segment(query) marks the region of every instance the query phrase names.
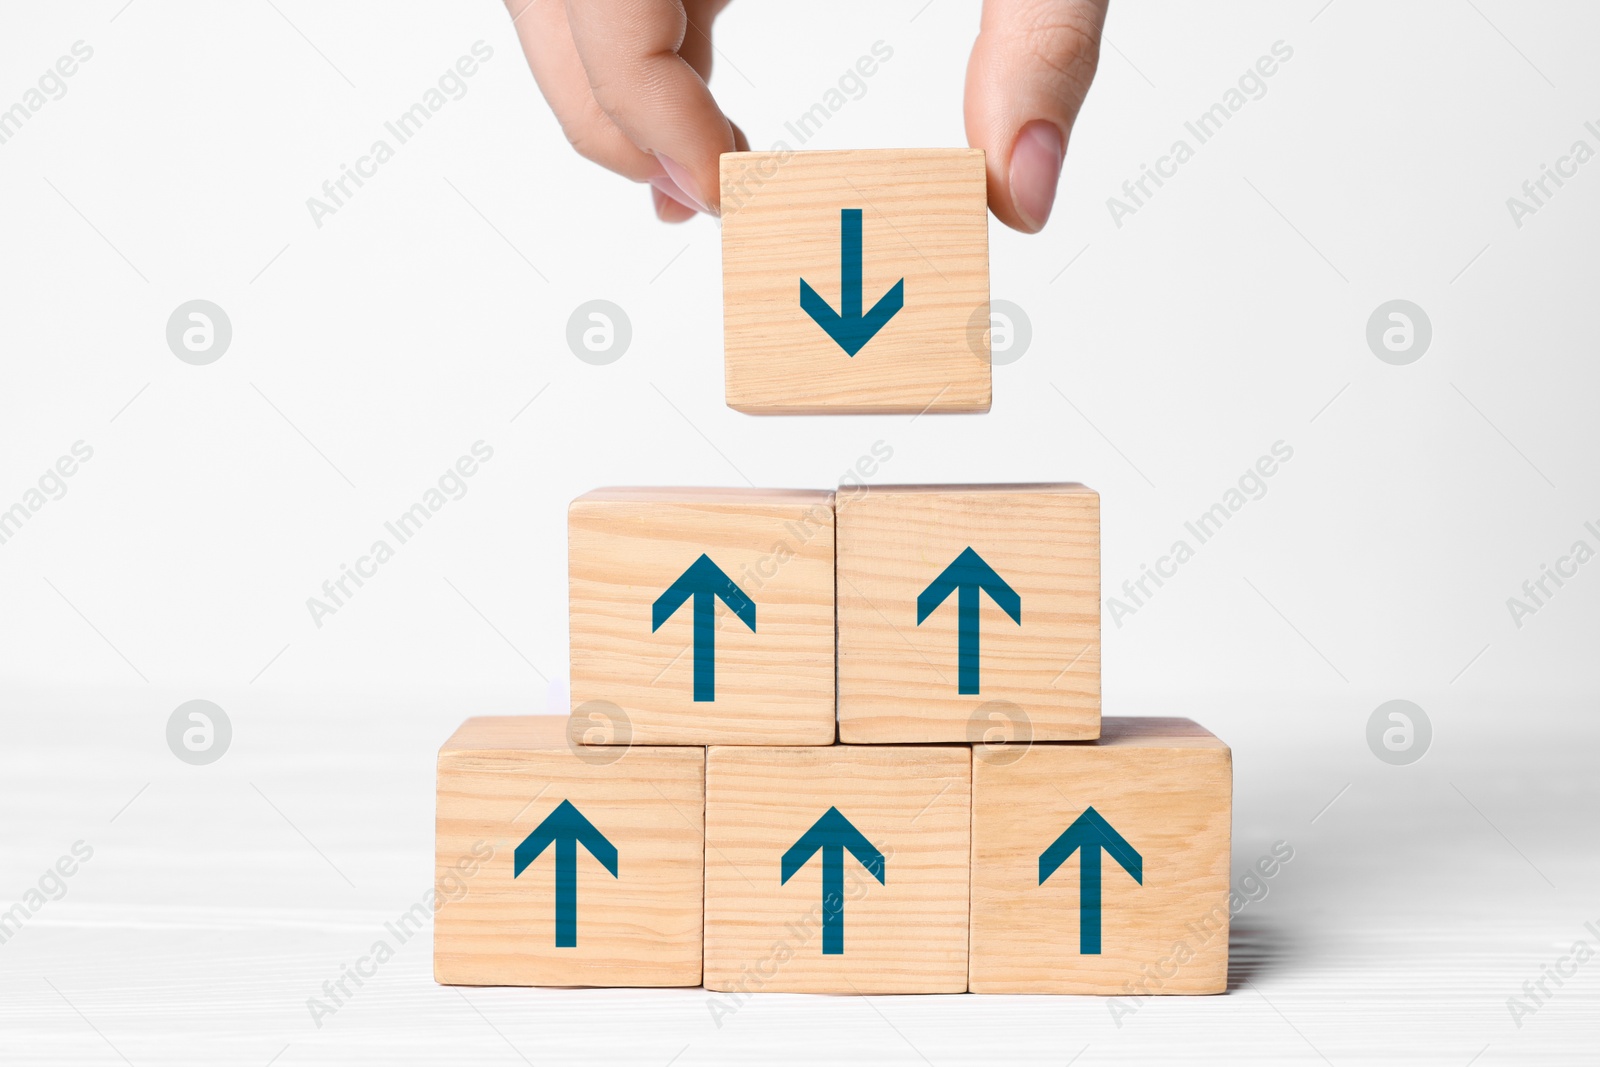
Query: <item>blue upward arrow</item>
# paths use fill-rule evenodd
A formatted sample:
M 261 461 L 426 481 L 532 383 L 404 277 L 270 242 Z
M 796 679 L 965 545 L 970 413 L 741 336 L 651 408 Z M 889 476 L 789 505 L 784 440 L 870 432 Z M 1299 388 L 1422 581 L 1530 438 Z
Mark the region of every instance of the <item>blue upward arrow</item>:
M 715 701 L 715 600 L 720 599 L 752 632 L 756 632 L 756 605 L 706 554 L 701 554 L 653 603 L 652 633 L 656 631 L 688 598 L 693 597 L 693 631 L 694 653 L 693 681 L 695 702 Z
M 980 691 L 980 640 L 979 591 L 984 591 L 1017 624 L 1021 624 L 1019 595 L 969 545 L 919 594 L 917 624 L 921 624 L 954 591 L 958 591 L 958 693 L 977 695 Z
M 618 873 L 618 855 L 616 847 L 567 800 L 563 800 L 515 849 L 513 878 L 517 877 L 554 842 L 555 848 L 555 947 L 576 947 L 577 876 L 576 863 L 576 847 L 579 843 L 616 878 Z
M 1108 851 L 1136 882 L 1142 885 L 1142 857 L 1091 805 L 1039 856 L 1039 881 L 1041 885 L 1076 851 L 1080 851 L 1080 954 L 1100 954 L 1102 901 L 1101 882 L 1101 850 Z
M 804 279 L 800 279 L 800 304 L 809 316 L 851 357 L 861 350 L 904 305 L 904 279 L 898 280 L 865 316 L 862 311 L 862 209 L 841 209 L 841 308 L 837 313 Z
M 836 808 L 831 806 L 784 854 L 781 863 L 781 884 L 786 884 L 820 849 L 823 855 L 822 901 L 823 955 L 843 954 L 843 853 L 846 848 L 883 885 L 885 878 L 885 861 L 883 855 Z

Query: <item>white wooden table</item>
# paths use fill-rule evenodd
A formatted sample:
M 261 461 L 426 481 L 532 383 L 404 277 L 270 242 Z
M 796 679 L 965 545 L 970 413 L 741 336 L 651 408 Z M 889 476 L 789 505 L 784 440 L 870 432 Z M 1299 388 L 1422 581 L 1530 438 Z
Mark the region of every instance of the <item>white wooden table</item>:
M 166 749 L 163 728 L 172 708 L 193 693 L 6 693 L 6 741 L 0 755 L 0 907 L 10 907 L 81 839 L 94 853 L 0 948 L 0 1061 L 7 1064 L 630 1063 L 871 1062 L 875 1063 L 1414 1062 L 1466 1065 L 1600 1061 L 1600 962 L 1587 962 L 1517 1027 L 1506 1004 L 1583 938 L 1596 947 L 1600 920 L 1595 708 L 1434 707 L 1434 749 L 1413 767 L 1386 767 L 1364 748 L 1365 708 L 1322 701 L 1235 698 L 1189 709 L 1129 708 L 1127 712 L 1191 712 L 1235 746 L 1235 866 L 1236 878 L 1277 840 L 1289 841 L 1296 855 L 1233 923 L 1231 992 L 1218 998 L 1147 998 L 1118 1021 L 1106 999 L 1050 997 L 753 997 L 728 1014 L 728 1000 L 702 991 L 451 989 L 433 984 L 427 933 L 406 942 L 318 1028 L 306 1006 L 431 886 L 433 750 L 465 714 L 536 710 L 515 701 L 420 695 L 386 701 L 254 691 L 212 694 L 233 720 L 233 747 L 212 766 L 185 766 Z M 1539 731 L 1545 712 L 1587 727 L 1552 738 Z

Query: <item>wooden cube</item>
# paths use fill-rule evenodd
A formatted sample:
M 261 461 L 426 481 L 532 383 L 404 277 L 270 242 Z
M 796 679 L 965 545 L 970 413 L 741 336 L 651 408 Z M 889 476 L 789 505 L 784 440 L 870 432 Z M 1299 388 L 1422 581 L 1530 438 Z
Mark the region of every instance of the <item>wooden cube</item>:
M 437 774 L 434 976 L 439 983 L 466 985 L 694 986 L 700 983 L 703 898 L 704 749 L 685 747 L 579 748 L 570 744 L 565 716 L 471 717 L 440 749 Z
M 705 987 L 726 992 L 936 993 L 966 990 L 971 749 L 955 746 L 830 746 L 826 747 L 710 748 L 707 759 Z
M 732 153 L 721 156 L 724 334 L 727 405 L 755 414 L 986 412 L 990 407 L 988 227 L 984 154 L 970 149 L 900 149 L 896 150 Z
M 571 695 L 574 714 L 601 707 L 620 740 L 641 744 L 830 744 L 835 738 L 834 519 L 830 492 L 738 489 L 619 488 L 595 490 L 573 501 L 569 511 Z
M 974 766 L 970 989 L 982 993 L 1070 993 L 1114 995 L 1222 993 L 1227 986 L 1232 779 L 1231 752 L 1222 741 L 1187 719 L 1110 717 L 1098 743 L 1033 745 L 1016 758 L 1002 750 L 977 750 Z
M 847 743 L 1093 739 L 1100 729 L 1099 498 L 1095 492 L 1077 484 L 874 486 L 837 496 L 838 706 L 840 740 Z

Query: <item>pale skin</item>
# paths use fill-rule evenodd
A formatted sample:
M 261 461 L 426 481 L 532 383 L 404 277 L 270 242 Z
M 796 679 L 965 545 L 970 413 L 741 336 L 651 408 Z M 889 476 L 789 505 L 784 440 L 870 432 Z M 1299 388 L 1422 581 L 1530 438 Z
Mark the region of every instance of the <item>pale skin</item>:
M 535 79 L 571 144 L 587 159 L 650 188 L 656 215 L 666 222 L 681 222 L 700 212 L 719 213 L 718 157 L 725 152 L 749 149 L 744 133 L 723 114 L 707 85 L 712 59 L 712 22 L 727 0 L 506 0 Z M 986 152 L 989 207 L 1000 221 L 1022 232 L 1039 232 L 1050 216 L 1071 131 L 1095 72 L 1107 0 L 986 0 L 966 74 L 964 117 L 968 144 Z

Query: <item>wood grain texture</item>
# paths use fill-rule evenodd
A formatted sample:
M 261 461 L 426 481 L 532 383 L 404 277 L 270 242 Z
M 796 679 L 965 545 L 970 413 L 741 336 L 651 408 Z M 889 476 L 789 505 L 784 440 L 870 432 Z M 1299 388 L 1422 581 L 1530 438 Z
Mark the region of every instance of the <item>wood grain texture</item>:
M 721 157 L 724 336 L 727 404 L 753 414 L 984 412 L 990 408 L 988 216 L 983 152 L 969 149 L 729 153 Z M 850 357 L 799 305 L 801 278 L 837 311 L 840 307 L 841 209 L 862 211 L 862 307 L 866 311 L 903 278 L 904 306 L 856 355 Z
M 838 568 L 839 739 L 847 743 L 1051 740 L 1079 740 L 1097 737 L 1100 715 L 1099 495 L 1077 484 L 878 486 L 852 493 L 841 488 L 838 504 Z M 954 594 L 918 625 L 917 597 L 967 546 L 975 549 L 1021 598 L 1020 626 L 984 594 L 980 599 L 981 688 L 976 696 L 958 692 L 958 603 Z
M 1035 744 L 1018 758 L 974 759 L 970 989 L 978 993 L 1217 994 L 1227 989 L 1232 786 L 1231 751 L 1219 740 L 1187 719 L 1105 719 L 1101 740 L 1086 744 Z M 1136 883 L 1108 853 L 1102 857 L 1102 952 L 1098 955 L 1079 954 L 1080 854 L 1072 856 L 1040 884 L 1039 855 L 1091 805 L 1142 856 L 1143 884 Z
M 613 729 L 636 744 L 830 744 L 835 736 L 834 523 L 831 492 L 815 491 L 661 488 L 599 489 L 576 499 L 569 509 L 569 604 L 571 643 L 571 697 L 575 715 L 599 707 L 598 719 L 622 719 Z M 756 630 L 752 632 L 720 602 L 716 606 L 714 701 L 694 701 L 693 603 L 688 603 L 652 632 L 652 603 L 704 552 L 756 603 Z
M 568 743 L 566 718 L 554 716 L 469 718 L 440 749 L 437 775 L 436 892 L 443 905 L 434 917 L 434 976 L 439 983 L 466 985 L 621 986 L 693 986 L 700 982 L 703 884 L 704 749 L 686 747 L 616 747 L 575 751 Z M 557 949 L 554 934 L 554 848 L 513 878 L 514 849 L 564 800 L 569 800 L 618 850 L 618 874 L 615 878 L 579 845 L 577 945 Z M 481 858 L 486 849 L 492 854 L 472 876 L 459 877 L 462 857 Z
M 831 746 L 818 748 L 711 748 L 708 753 L 705 985 L 710 990 L 854 993 L 956 993 L 966 989 L 971 749 L 953 746 Z M 849 853 L 845 854 L 843 954 L 823 955 L 821 934 L 822 856 L 817 854 L 785 884 L 780 884 L 781 856 L 831 807 L 836 807 L 886 858 L 882 885 Z

